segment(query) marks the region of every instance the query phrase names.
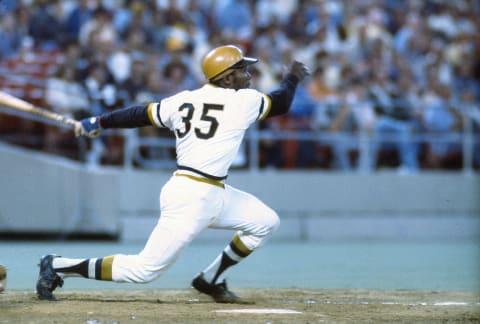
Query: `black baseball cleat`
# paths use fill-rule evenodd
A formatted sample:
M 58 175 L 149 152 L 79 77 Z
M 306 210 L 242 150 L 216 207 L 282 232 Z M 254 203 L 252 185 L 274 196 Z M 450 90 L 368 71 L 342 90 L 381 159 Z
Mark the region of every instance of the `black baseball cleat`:
M 52 263 L 54 258 L 58 256 L 51 254 L 50 255 L 46 255 L 41 258 L 39 266 L 40 268 L 38 280 L 36 286 L 36 291 L 39 299 L 52 301 L 56 301 L 55 297 L 52 293 L 58 286 L 62 287 L 64 282 L 62 278 L 58 276 L 53 267 Z
M 202 293 L 206 294 L 212 297 L 216 303 L 222 303 L 251 303 L 242 299 L 233 292 L 229 291 L 225 279 L 222 283 L 212 284 L 208 283 L 204 278 L 203 272 L 198 275 L 198 276 L 193 279 L 192 283 L 192 287 L 198 291 Z

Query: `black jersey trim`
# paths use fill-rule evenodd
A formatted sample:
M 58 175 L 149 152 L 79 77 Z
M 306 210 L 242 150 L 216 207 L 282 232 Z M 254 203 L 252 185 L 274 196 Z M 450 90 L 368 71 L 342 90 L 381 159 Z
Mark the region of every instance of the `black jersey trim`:
M 261 103 L 258 116 L 257 115 L 257 119 L 258 121 L 261 117 L 264 110 L 265 101 L 262 95 L 261 102 Z
M 157 112 L 157 117 L 161 125 L 165 128 L 167 128 L 167 127 L 162 121 L 161 115 L 160 114 L 160 110 L 161 106 L 159 102 L 157 105 L 157 109 L 155 110 L 157 110 L 156 114 Z
M 187 166 L 177 165 L 177 169 L 181 170 L 185 170 L 193 172 L 198 174 L 208 179 L 219 181 L 224 180 L 228 177 L 228 175 L 219 177 L 208 174 L 194 168 L 189 167 Z

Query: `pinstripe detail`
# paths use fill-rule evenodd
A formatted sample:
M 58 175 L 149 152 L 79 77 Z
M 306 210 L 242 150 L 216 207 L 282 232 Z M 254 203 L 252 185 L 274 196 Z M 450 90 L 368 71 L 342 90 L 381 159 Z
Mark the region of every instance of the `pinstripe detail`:
M 88 278 L 95 279 L 96 277 L 96 263 L 97 259 L 95 258 L 91 258 L 90 260 L 89 258 L 88 273 Z
M 235 252 L 238 256 L 243 257 L 245 257 L 249 255 L 252 251 L 253 250 L 248 249 L 240 239 L 237 233 L 235 235 L 230 244 L 231 245 L 229 245 L 233 252 Z
M 271 102 L 271 98 L 267 95 L 263 95 L 262 99 L 265 99 L 265 106 L 263 109 L 264 110 L 263 115 L 261 112 L 258 119 L 259 120 L 264 120 L 268 115 L 270 111 L 272 103 Z M 262 101 L 262 105 L 264 102 L 264 101 Z

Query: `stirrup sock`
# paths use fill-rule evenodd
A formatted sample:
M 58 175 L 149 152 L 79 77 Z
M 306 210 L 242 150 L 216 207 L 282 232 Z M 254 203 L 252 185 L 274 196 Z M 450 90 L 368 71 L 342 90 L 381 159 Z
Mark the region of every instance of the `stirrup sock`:
M 85 278 L 99 280 L 112 281 L 112 267 L 114 256 L 109 256 L 101 258 L 94 258 L 79 260 L 80 259 L 57 258 L 53 259 L 53 265 L 54 269 L 57 273 L 61 273 L 65 274 L 65 277 L 79 275 Z
M 252 251 L 245 247 L 245 245 L 240 240 L 237 234 L 236 234 L 228 246 L 224 250 L 220 255 L 218 255 L 211 265 L 210 265 L 203 271 L 204 277 L 207 281 L 212 284 L 216 283 L 222 274 L 230 267 L 236 264 L 241 261 L 251 253 Z

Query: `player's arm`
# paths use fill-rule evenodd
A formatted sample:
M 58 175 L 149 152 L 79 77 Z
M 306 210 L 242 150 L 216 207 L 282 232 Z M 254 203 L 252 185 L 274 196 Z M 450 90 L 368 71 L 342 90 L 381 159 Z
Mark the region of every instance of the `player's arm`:
M 81 121 L 81 127 L 76 132 L 77 136 L 80 135 L 91 137 L 97 137 L 102 129 L 113 128 L 134 128 L 153 125 L 159 127 L 164 127 L 158 115 L 159 109 L 159 103 L 151 103 L 147 105 L 134 106 L 113 111 L 99 116 L 87 118 Z
M 264 116 L 263 118 L 267 118 L 284 114 L 288 112 L 292 103 L 295 92 L 297 86 L 309 73 L 308 69 L 302 62 L 294 61 L 291 66 L 288 72 L 281 82 L 279 88 L 267 94 L 271 102 L 271 106 L 268 112 Z

